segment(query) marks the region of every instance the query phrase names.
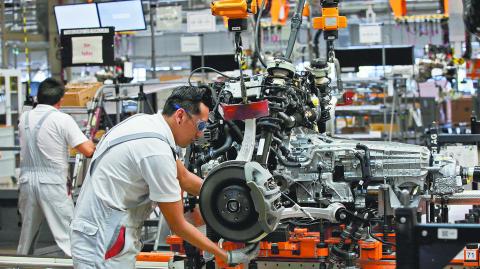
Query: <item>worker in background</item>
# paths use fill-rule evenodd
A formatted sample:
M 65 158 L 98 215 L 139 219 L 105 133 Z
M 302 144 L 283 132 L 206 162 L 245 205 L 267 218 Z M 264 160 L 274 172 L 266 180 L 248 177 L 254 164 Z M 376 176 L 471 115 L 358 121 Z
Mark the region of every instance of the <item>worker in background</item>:
M 175 146 L 186 147 L 197 138 L 202 136 L 207 124 L 209 112 L 207 95 L 204 90 L 194 87 L 181 87 L 174 90 L 166 101 L 163 111 L 153 115 L 137 114 L 124 121 L 110 130 L 98 145 L 89 168 L 76 206 L 71 228 L 72 257 L 75 268 L 134 268 L 137 255 L 141 249 L 140 236 L 144 220 L 149 216 L 156 203 L 173 232 L 198 248 L 212 253 L 230 264 L 247 263 L 258 254 L 258 245 L 250 245 L 243 249 L 229 252 L 225 251 L 185 220 L 181 192 L 183 190 L 193 195 L 199 195 L 202 179 L 187 170 L 177 156 Z
M 64 86 L 54 79 L 48 78 L 39 85 L 37 96 L 38 105 L 32 110 L 22 114 L 19 123 L 19 131 L 21 151 L 20 155 L 21 161 L 19 183 L 19 198 L 18 205 L 22 220 L 22 225 L 17 254 L 23 255 L 32 254 L 35 240 L 38 234 L 41 223 L 46 220 L 57 244 L 66 255 L 71 256 L 70 246 L 69 227 L 73 214 L 73 203 L 67 183 L 68 167 L 68 146 L 75 148 L 87 157 L 91 157 L 95 149 L 94 145 L 82 132 L 77 124 L 71 116 L 59 111 L 65 91 Z

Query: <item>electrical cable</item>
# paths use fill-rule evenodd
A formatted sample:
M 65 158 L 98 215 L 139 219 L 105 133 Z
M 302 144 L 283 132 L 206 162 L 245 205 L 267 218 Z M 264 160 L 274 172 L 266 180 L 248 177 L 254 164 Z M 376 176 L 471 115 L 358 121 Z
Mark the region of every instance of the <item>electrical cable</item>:
M 387 242 L 379 238 L 374 235 L 373 234 L 371 230 L 371 227 L 368 227 L 368 232 L 371 237 L 376 240 L 382 243 L 383 244 L 395 247 L 397 247 L 395 243 Z
M 266 68 L 267 66 L 263 57 L 261 50 L 259 39 L 260 39 L 258 35 L 259 35 L 260 22 L 263 12 L 264 8 L 265 10 L 266 2 L 268 1 L 262 1 L 262 6 L 261 4 L 260 9 L 257 13 L 257 20 L 255 26 L 255 36 L 254 34 L 255 43 L 254 41 L 255 51 L 261 64 Z
M 191 78 L 193 75 L 195 73 L 201 70 L 209 70 L 214 72 L 226 78 L 231 79 L 237 79 L 240 77 L 233 77 L 229 76 L 224 73 L 221 72 L 216 69 L 209 67 L 199 67 L 193 70 L 192 70 L 188 78 L 188 82 L 189 86 L 193 86 L 191 82 Z

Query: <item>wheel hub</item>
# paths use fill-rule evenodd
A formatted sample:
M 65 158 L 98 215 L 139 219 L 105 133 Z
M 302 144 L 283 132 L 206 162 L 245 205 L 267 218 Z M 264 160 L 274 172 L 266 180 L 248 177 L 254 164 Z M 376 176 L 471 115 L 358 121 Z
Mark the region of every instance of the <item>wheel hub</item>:
M 223 238 L 231 241 L 244 242 L 256 241 L 264 235 L 263 231 L 258 224 L 259 214 L 255 211 L 255 207 L 250 194 L 250 189 L 246 184 L 244 168 L 244 162 L 232 161 L 223 163 L 212 170 L 203 183 L 200 195 L 200 207 L 203 218 L 210 228 Z

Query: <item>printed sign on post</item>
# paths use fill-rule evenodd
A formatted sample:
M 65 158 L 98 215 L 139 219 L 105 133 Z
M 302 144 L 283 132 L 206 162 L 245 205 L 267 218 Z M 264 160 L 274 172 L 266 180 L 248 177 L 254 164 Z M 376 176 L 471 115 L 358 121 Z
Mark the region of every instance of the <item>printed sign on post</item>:
M 187 14 L 187 32 L 191 33 L 214 32 L 216 31 L 216 23 L 215 16 L 208 12 L 190 12 L 188 13 Z
M 200 51 L 201 48 L 200 43 L 200 36 L 182 36 L 181 39 L 181 52 L 186 53 L 196 52 Z
M 359 42 L 364 44 L 381 43 L 382 41 L 382 36 L 381 25 L 375 24 L 362 24 L 360 25 L 359 26 Z
M 168 6 L 164 7 L 158 7 L 156 10 L 156 31 L 178 31 L 182 30 L 182 6 Z
M 85 37 L 72 37 L 72 64 L 103 63 L 103 55 L 102 46 L 103 36 L 87 36 Z

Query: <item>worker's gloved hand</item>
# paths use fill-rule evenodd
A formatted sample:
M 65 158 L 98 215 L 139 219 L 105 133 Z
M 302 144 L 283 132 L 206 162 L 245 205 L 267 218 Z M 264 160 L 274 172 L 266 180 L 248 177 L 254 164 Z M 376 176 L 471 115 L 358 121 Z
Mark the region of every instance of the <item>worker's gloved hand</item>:
M 228 259 L 227 261 L 229 266 L 234 266 L 238 264 L 248 264 L 250 261 L 258 256 L 260 250 L 260 246 L 259 243 L 255 243 L 257 244 L 252 244 L 247 246 L 244 248 L 231 251 L 227 251 Z

